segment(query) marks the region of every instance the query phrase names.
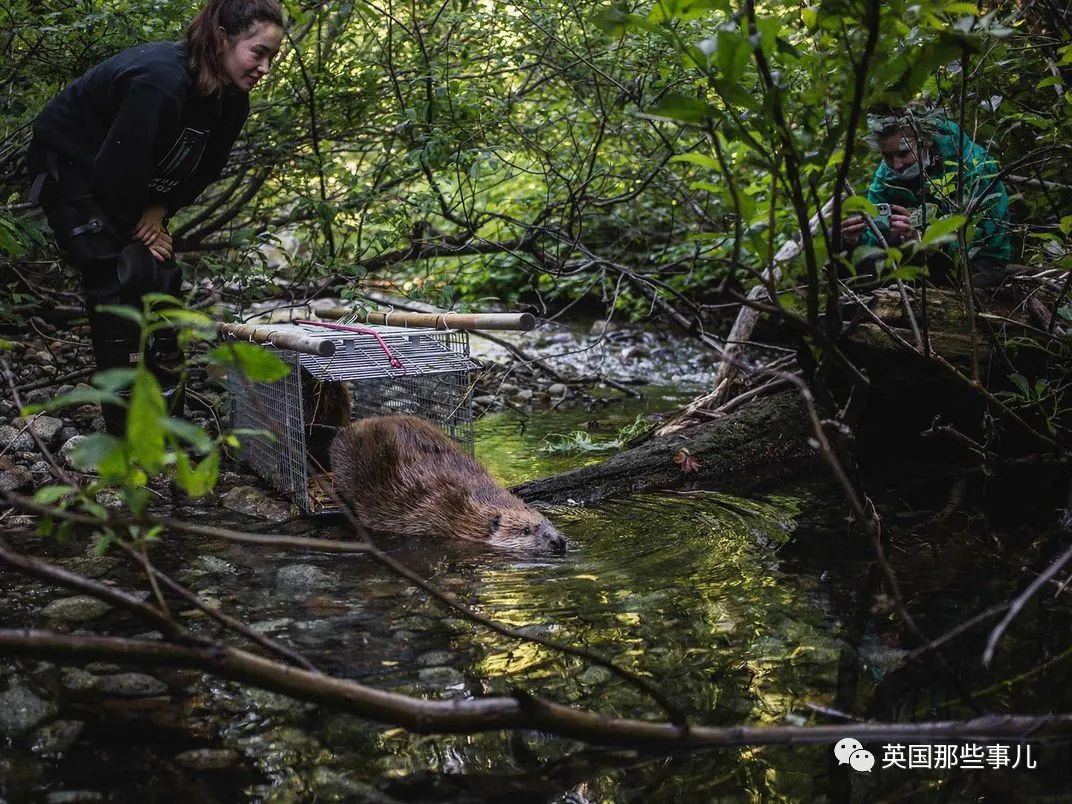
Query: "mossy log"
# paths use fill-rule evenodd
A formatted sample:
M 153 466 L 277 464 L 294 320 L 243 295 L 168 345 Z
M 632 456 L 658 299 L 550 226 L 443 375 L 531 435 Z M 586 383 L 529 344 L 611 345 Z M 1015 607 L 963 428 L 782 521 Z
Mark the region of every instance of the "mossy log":
M 755 400 L 736 412 L 667 437 L 657 438 L 623 451 L 601 463 L 543 479 L 527 482 L 513 489 L 527 502 L 544 504 L 591 503 L 617 495 L 653 490 L 699 486 L 723 491 L 744 492 L 788 478 L 803 469 L 815 466 L 818 459 L 816 451 L 808 443 L 811 431 L 798 393 L 784 392 Z M 684 448 L 696 463 L 688 468 L 679 456 Z

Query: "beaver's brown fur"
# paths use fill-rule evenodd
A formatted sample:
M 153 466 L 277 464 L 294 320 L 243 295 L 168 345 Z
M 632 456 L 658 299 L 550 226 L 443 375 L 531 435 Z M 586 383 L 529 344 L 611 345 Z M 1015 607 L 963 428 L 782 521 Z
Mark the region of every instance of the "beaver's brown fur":
M 317 380 L 303 367 L 301 373 L 303 407 L 307 456 L 314 470 L 331 471 L 330 446 L 339 429 L 350 424 L 352 404 L 350 391 L 344 383 Z
M 487 543 L 495 546 L 526 549 L 563 550 L 566 540 L 545 517 L 497 484 L 478 462 L 463 452 L 433 424 L 413 416 L 382 416 L 363 419 L 340 431 L 330 449 L 336 492 L 352 506 L 359 522 L 369 530 L 419 536 L 444 536 Z

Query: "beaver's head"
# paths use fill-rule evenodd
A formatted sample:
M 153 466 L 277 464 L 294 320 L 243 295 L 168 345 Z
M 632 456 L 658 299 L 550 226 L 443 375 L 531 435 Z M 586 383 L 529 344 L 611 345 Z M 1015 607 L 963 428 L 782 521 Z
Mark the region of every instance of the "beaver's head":
M 546 517 L 526 506 L 499 509 L 490 517 L 490 533 L 488 542 L 494 546 L 526 550 L 562 552 L 566 546 L 565 539 Z

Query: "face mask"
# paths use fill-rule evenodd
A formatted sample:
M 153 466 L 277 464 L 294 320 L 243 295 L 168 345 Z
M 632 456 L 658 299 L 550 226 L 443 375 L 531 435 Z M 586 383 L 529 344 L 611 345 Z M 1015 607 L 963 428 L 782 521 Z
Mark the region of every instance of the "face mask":
M 903 182 L 913 182 L 918 181 L 921 175 L 921 166 L 928 158 L 928 154 L 926 150 L 920 152 L 919 157 L 916 162 L 900 171 L 891 168 L 892 173 L 897 180 Z

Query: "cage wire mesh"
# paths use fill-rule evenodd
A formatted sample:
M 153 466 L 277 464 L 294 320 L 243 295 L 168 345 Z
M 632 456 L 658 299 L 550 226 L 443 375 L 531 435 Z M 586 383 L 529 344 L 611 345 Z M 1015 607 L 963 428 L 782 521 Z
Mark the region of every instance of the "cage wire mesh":
M 464 450 L 473 454 L 472 373 L 477 367 L 469 358 L 468 333 L 460 331 L 361 325 L 380 334 L 382 345 L 372 335 L 335 331 L 308 325 L 285 324 L 271 327 L 274 332 L 288 332 L 335 341 L 335 355 L 328 357 L 305 354 L 268 345 L 262 345 L 292 368 L 286 377 L 274 383 L 253 382 L 232 371 L 227 378 L 233 401 L 233 427 L 249 431 L 240 437 L 242 459 L 263 478 L 288 495 L 306 513 L 329 513 L 337 510 L 332 499 L 320 485 L 321 479 L 309 471 L 306 440 L 307 423 L 301 368 L 318 381 L 344 383 L 352 396 L 351 420 L 380 415 L 417 415 L 437 425 Z M 400 365 L 392 365 L 392 356 Z

